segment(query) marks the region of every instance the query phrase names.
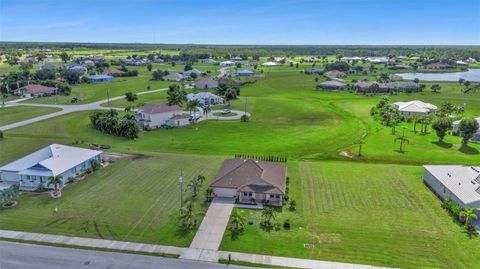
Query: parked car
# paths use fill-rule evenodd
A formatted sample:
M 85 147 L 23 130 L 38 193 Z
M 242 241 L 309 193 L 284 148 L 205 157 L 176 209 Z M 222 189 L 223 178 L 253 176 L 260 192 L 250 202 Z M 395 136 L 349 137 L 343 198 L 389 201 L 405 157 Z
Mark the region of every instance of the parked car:
M 232 112 L 228 109 L 224 109 L 222 112 L 222 114 L 228 114 Z
M 200 119 L 201 116 L 199 115 L 201 114 L 195 113 L 193 115 L 192 113 L 189 117 L 190 122 L 191 121 L 195 120 L 195 121 L 199 119 Z

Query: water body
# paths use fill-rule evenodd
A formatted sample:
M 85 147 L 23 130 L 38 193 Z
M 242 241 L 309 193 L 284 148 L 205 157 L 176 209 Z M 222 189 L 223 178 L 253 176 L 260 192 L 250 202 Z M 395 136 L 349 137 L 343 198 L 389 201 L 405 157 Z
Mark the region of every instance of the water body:
M 480 69 L 469 69 L 468 71 L 462 72 L 440 73 L 400 73 L 394 74 L 404 78 L 402 79 L 412 80 L 416 78 L 420 80 L 427 81 L 452 81 L 457 82 L 461 78 L 467 81 L 474 82 L 480 82 Z

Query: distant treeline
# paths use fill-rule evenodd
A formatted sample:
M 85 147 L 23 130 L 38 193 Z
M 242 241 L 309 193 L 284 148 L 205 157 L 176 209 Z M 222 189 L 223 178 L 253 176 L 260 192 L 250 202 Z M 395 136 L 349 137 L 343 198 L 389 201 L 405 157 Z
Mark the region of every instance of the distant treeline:
M 480 60 L 480 46 L 447 46 L 393 45 L 389 46 L 371 45 L 212 45 L 190 44 L 147 44 L 93 43 L 25 42 L 0 42 L 0 50 L 5 51 L 16 49 L 32 50 L 37 49 L 67 50 L 90 49 L 109 49 L 113 50 L 118 49 L 135 51 L 168 50 L 174 50 L 185 54 L 217 57 L 230 56 L 283 56 L 316 55 L 359 56 L 396 56 L 403 55 L 407 56 L 411 55 L 424 56 L 432 58 L 465 58 L 472 57 Z

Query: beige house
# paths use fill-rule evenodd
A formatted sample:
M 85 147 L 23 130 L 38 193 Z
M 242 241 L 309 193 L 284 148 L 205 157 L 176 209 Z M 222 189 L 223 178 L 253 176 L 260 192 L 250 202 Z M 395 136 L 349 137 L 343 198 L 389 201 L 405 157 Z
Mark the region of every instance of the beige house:
M 226 159 L 210 185 L 216 197 L 232 197 L 237 199 L 239 203 L 255 204 L 264 202 L 276 206 L 282 206 L 285 194 L 287 169 L 285 165 L 271 162 L 242 158 Z
M 139 108 L 136 115 L 136 119 L 141 129 L 149 128 L 153 129 L 165 127 L 178 127 L 188 125 L 189 121 L 188 117 L 183 114 L 183 109 L 179 106 L 175 105 L 169 106 L 166 104 L 149 104 Z

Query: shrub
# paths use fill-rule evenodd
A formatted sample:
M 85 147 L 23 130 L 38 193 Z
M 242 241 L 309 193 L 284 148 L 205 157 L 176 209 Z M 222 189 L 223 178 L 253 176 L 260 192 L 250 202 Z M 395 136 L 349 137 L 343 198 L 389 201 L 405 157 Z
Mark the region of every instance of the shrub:
M 2 130 L 0 130 L 0 140 L 4 138 L 4 135 Z
M 243 115 L 242 115 L 240 119 L 242 123 L 243 122 L 248 122 L 249 121 L 249 117 L 245 114 Z
M 71 177 L 73 176 L 69 177 L 68 176 L 67 183 L 71 183 L 75 182 L 76 178 L 75 180 L 75 177 Z
M 98 171 L 96 170 L 100 169 L 101 166 L 99 161 L 97 160 L 92 160 L 90 164 L 91 164 L 92 171 Z
M 41 182 L 39 182 L 36 187 L 35 191 L 38 192 L 43 192 L 45 189 L 45 187 L 43 183 Z
M 290 229 L 291 226 L 290 221 L 289 219 L 286 219 L 283 224 L 283 227 L 286 229 Z
M 294 211 L 296 210 L 296 201 L 293 199 L 291 199 L 289 203 L 289 210 Z

